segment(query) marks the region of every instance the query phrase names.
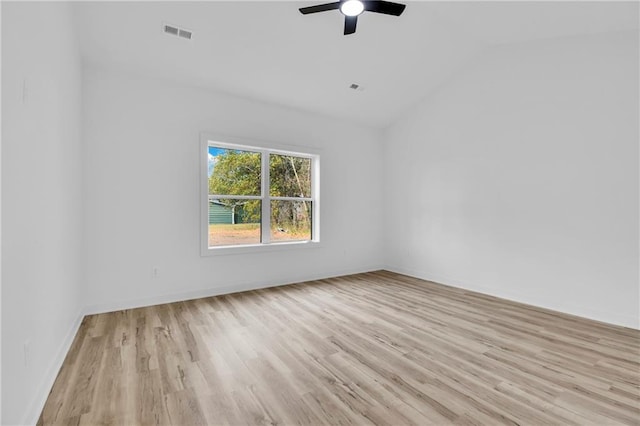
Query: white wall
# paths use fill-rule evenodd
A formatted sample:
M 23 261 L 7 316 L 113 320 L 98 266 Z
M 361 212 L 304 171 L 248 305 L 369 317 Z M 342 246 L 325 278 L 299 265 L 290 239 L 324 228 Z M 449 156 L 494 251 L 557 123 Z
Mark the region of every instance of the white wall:
M 266 104 L 257 103 L 201 89 L 182 87 L 158 80 L 144 79 L 118 72 L 87 67 L 84 81 L 84 136 L 86 144 L 85 178 L 87 187 L 86 221 L 87 271 L 87 303 L 93 312 L 275 284 L 279 284 L 373 269 L 381 267 L 381 139 L 375 131 L 334 120 Z M 200 257 L 199 140 L 202 131 L 213 132 L 292 145 L 318 147 L 321 157 L 321 248 L 208 257 Z M 157 277 L 152 276 L 154 266 L 160 271 Z
M 386 251 L 388 268 L 435 281 L 626 326 L 639 328 L 638 251 L 638 154 L 639 129 L 638 92 L 638 32 L 629 32 L 522 43 L 495 48 L 388 130 L 385 143 L 386 183 L 385 191 Z
M 81 103 L 81 69 L 75 37 L 72 32 L 68 4 L 8 3 L 3 1 L 2 6 L 2 342 L 2 424 L 32 423 L 47 395 L 78 324 L 80 306 L 82 222 Z M 24 342 L 29 342 L 25 363 Z

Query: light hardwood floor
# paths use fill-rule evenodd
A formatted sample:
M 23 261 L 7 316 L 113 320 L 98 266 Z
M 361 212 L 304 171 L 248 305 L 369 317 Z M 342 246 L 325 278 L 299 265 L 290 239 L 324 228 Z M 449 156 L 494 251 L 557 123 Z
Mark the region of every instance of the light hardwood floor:
M 640 424 L 640 332 L 599 323 L 391 273 L 377 272 L 91 316 L 85 318 L 42 412 L 39 424 L 172 424 L 176 425 L 221 424 L 419 424 L 533 424 Z

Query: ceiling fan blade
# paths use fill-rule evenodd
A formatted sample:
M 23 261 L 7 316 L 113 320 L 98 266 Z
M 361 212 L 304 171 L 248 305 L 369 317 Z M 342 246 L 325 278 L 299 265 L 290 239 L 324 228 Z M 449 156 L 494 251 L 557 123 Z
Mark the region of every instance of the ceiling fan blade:
M 300 8 L 299 11 L 303 14 L 308 14 L 326 11 L 338 9 L 339 8 L 341 3 L 339 2 L 333 2 L 335 3 L 330 3 Z
M 356 29 L 357 20 L 357 16 L 345 16 L 345 20 L 344 35 L 352 34 L 355 33 Z
M 406 7 L 406 5 L 387 1 L 381 0 L 371 0 L 369 1 L 364 1 L 364 9 L 367 11 L 385 14 L 399 16 L 402 14 Z

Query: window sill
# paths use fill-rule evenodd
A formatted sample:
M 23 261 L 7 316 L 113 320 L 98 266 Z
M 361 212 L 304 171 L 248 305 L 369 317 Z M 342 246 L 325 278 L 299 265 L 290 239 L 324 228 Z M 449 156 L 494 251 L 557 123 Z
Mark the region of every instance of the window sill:
M 285 242 L 265 244 L 240 245 L 238 246 L 222 246 L 211 248 L 203 248 L 201 251 L 201 257 L 217 256 L 222 255 L 234 255 L 254 253 L 266 253 L 289 250 L 295 250 L 313 248 L 320 248 L 322 244 L 318 241 L 293 241 L 291 242 Z

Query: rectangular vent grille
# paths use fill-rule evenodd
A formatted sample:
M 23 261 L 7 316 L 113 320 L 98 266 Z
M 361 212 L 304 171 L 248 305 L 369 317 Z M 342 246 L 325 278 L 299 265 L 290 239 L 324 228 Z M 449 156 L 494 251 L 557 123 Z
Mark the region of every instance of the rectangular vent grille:
M 191 32 L 186 30 L 180 29 L 178 35 L 180 37 L 191 40 L 192 34 Z
M 178 35 L 179 31 L 179 29 L 175 27 L 168 25 L 164 25 L 164 32 L 168 34 L 174 35 Z
M 175 36 L 183 38 L 189 40 L 191 40 L 193 36 L 193 32 L 189 30 L 172 25 L 164 23 L 162 27 L 164 33 Z

